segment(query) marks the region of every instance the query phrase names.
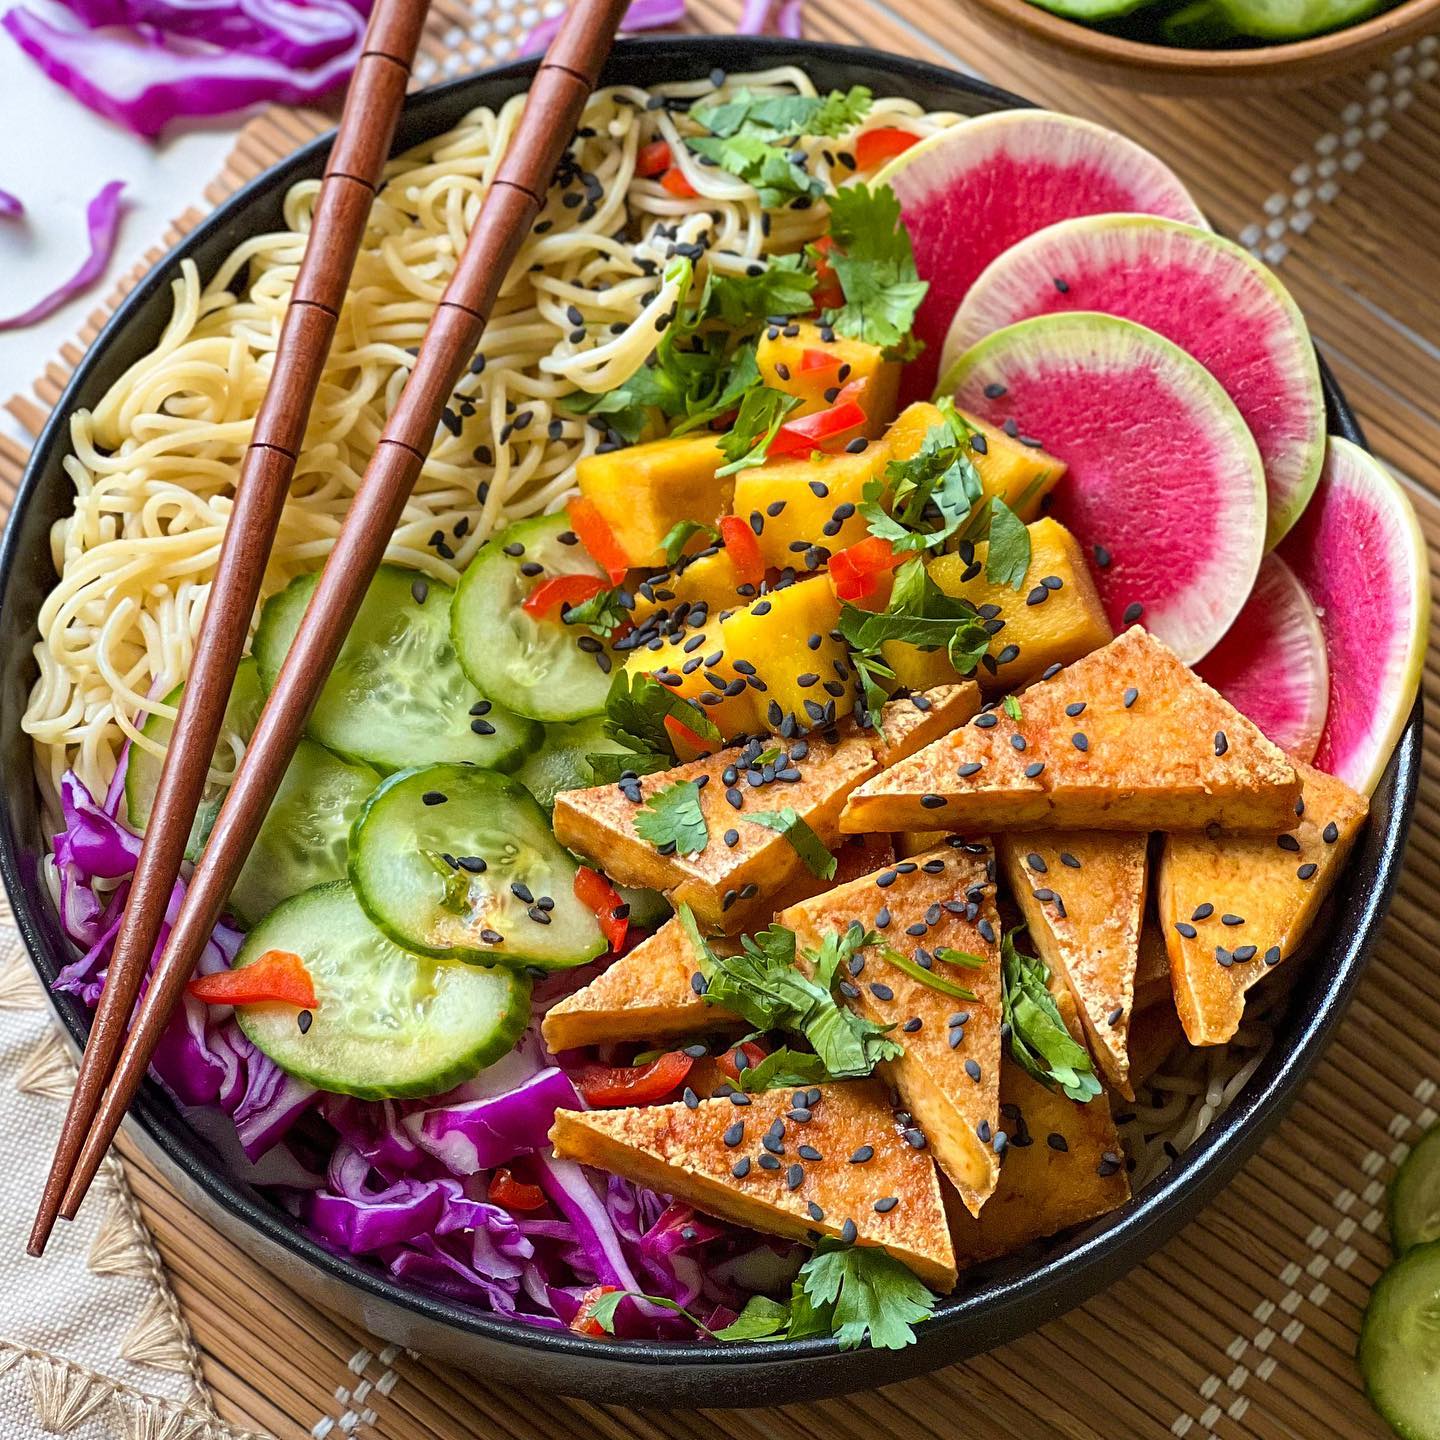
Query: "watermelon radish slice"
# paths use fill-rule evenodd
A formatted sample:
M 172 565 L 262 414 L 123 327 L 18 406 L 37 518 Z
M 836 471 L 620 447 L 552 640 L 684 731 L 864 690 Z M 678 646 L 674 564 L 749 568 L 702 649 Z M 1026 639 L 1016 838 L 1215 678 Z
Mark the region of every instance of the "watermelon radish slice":
M 1263 468 L 1257 447 L 1233 402 L 1204 367 L 1159 333 L 1118 317 L 1079 312 L 1031 318 L 992 334 L 959 357 L 946 379 L 959 408 L 1041 445 L 1068 465 L 1067 475 L 1051 495 L 1051 511 L 1092 556 L 1096 583 L 1111 623 L 1117 630 L 1141 622 L 1190 664 L 1208 652 L 1231 626 L 1253 586 L 1263 553 L 1266 499 Z
M 1316 355 L 1300 310 L 1276 276 L 1240 246 L 1198 227 L 1148 215 L 1099 215 L 1065 221 L 1025 238 L 995 259 L 977 279 L 957 311 L 947 337 L 942 367 L 988 333 L 1035 315 L 1077 310 L 1100 311 L 1135 321 L 1161 333 L 1199 360 L 1226 389 L 1255 437 L 1265 465 L 1269 502 L 1267 547 L 1273 547 L 1297 519 L 1317 485 L 1325 453 L 1325 407 Z
M 1328 711 L 1314 763 L 1366 795 L 1374 790 L 1413 707 L 1423 668 L 1430 614 L 1430 584 L 1426 546 L 1413 509 L 1403 490 L 1378 461 L 1349 441 L 1331 436 L 1325 467 L 1314 498 L 1280 550 L 1316 606 L 1327 648 L 1330 674 Z
M 1249 599 L 1220 643 L 1196 667 L 1196 672 L 1292 757 L 1308 763 L 1314 759 L 1325 721 L 1329 698 L 1329 671 L 1324 637 L 1316 610 L 1296 575 L 1278 555 L 1266 555 Z
M 927 347 L 918 359 L 905 367 L 902 399 L 927 398 L 938 374 L 944 337 L 959 303 L 984 268 L 1006 249 L 1033 232 L 1074 216 L 1111 212 L 1153 213 L 1204 227 L 1205 221 L 1188 191 L 1162 161 L 1136 143 L 1093 122 L 1041 110 L 1012 110 L 977 117 L 913 145 L 876 173 L 875 184 L 890 184 L 899 199 L 921 277 L 930 287 L 916 317 L 915 334 Z

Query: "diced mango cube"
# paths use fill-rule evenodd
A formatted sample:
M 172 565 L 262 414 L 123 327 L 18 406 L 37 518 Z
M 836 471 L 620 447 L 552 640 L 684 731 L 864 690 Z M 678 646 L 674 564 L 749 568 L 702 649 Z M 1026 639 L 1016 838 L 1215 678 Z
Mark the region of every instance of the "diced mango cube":
M 849 714 L 854 709 L 855 691 L 845 643 L 831 635 L 839 614 L 839 604 L 826 576 L 820 575 L 766 594 L 721 622 L 726 663 L 736 668 L 752 665 L 764 688 L 753 693 L 760 719 L 770 730 L 778 732 L 791 714 L 802 729 L 824 724 Z
M 717 438 L 710 434 L 670 438 L 584 457 L 577 464 L 577 479 L 581 494 L 592 501 L 611 528 L 632 566 L 663 565 L 662 540 L 677 523 L 688 520 L 712 525 L 730 509 L 733 480 L 715 475 L 723 460 Z
M 653 577 L 636 590 L 632 618 L 637 625 L 642 624 L 652 615 L 663 609 L 673 615 L 683 609 L 692 612 L 698 607 L 713 617 L 748 602 L 754 595 L 754 587 L 747 587 L 749 594 L 742 592 L 743 581 L 731 556 L 723 547 L 703 552 L 674 570 Z
M 646 648 L 634 651 L 625 664 L 628 672 L 653 674 L 677 695 L 697 701 L 706 717 L 714 723 L 727 741 L 759 729 L 754 692 L 730 662 L 720 624 L 716 623 L 703 630 L 690 630 L 679 640 L 669 641 L 657 649 Z
M 883 472 L 890 453 L 885 441 L 872 442 L 859 454 L 842 453 L 776 462 L 737 473 L 734 500 L 735 513 L 746 518 L 760 517 L 759 545 L 767 566 L 802 570 L 816 568 L 832 553 L 866 538 L 867 523 L 858 512 L 865 484 Z M 777 504 L 783 507 L 775 514 L 769 513 Z M 827 534 L 826 525 L 836 527 Z
M 972 438 L 970 458 L 978 471 L 985 497 L 1000 497 L 1022 520 L 1031 521 L 1039 515 L 1043 498 L 1063 476 L 1066 464 L 1042 450 L 1022 444 L 998 429 L 960 412 L 968 424 L 983 436 L 978 446 Z M 944 423 L 938 407 L 922 401 L 908 406 L 897 418 L 888 435 L 894 454 L 915 454 L 929 429 Z
M 757 346 L 757 362 L 765 385 L 802 399 L 794 415 L 807 415 L 834 405 L 838 390 L 852 380 L 867 380 L 862 400 L 868 420 L 864 433 L 873 438 L 881 435 L 895 414 L 901 364 L 884 359 L 881 347 L 829 333 L 833 338 L 823 339 L 821 327 L 810 321 L 799 321 L 783 327 L 769 326 L 762 334 Z M 833 365 L 806 367 L 806 351 L 814 358 L 822 351 L 833 357 Z
M 881 659 L 895 674 L 894 689 L 924 690 L 955 683 L 960 678 L 944 649 L 939 648 L 924 650 L 909 641 L 887 640 L 881 646 Z
M 976 676 L 985 690 L 998 694 L 1028 683 L 1053 664 L 1068 664 L 1108 643 L 1114 637 L 1078 542 L 1059 522 L 1047 517 L 1027 525 L 1031 543 L 1031 562 L 1021 589 L 990 583 L 984 573 L 987 545 L 976 544 L 974 561 L 969 567 L 958 553 L 937 557 L 927 566 L 931 578 L 946 594 L 973 602 L 994 633 L 987 659 Z

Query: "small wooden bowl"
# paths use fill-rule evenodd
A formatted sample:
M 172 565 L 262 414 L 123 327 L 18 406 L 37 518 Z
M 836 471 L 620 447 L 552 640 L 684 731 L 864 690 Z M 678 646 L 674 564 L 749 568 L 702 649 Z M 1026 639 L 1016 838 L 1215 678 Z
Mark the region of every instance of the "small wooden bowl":
M 1181 48 L 1118 37 L 1052 13 L 1026 0 L 967 0 L 985 26 L 1036 57 L 1094 79 L 1154 93 L 1218 95 L 1277 91 L 1334 77 L 1382 57 L 1407 40 L 1440 27 L 1440 0 L 1411 0 L 1347 28 L 1305 40 L 1239 49 L 1211 50 Z

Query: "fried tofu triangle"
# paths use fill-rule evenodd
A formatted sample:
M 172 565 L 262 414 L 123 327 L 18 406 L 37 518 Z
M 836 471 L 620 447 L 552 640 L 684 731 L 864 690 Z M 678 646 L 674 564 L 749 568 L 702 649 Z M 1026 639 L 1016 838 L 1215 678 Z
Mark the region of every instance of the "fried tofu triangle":
M 542 1034 L 551 1051 L 630 1040 L 659 1040 L 691 1036 L 742 1022 L 737 1015 L 704 1001 L 696 987 L 697 958 L 681 924 L 673 917 L 585 986 L 551 1006 L 542 1023 Z M 836 845 L 837 883 L 870 872 L 894 858 L 889 836 L 850 836 Z M 797 901 L 828 884 L 806 871 L 796 877 Z M 711 945 L 722 953 L 733 953 L 735 943 L 719 937 Z
M 1040 829 L 1179 830 L 1281 831 L 1290 823 L 1300 784 L 1291 762 L 1264 735 L 1154 637 L 1135 626 L 1105 646 L 1028 689 L 1009 707 L 987 712 L 854 789 L 840 819 L 843 831 L 942 829 L 963 833 Z
M 882 1084 L 867 1079 L 758 1093 L 741 1106 L 727 1099 L 603 1111 L 558 1111 L 549 1137 L 558 1155 L 619 1175 L 689 1203 L 704 1212 L 759 1231 L 797 1240 L 820 1236 L 853 1238 L 856 1244 L 882 1247 L 935 1289 L 948 1293 L 956 1282 L 954 1255 L 932 1160 L 906 1139 Z
M 1090 1048 L 1107 1083 L 1127 1099 L 1134 1098 L 1129 1078 L 1128 1031 L 1135 1000 L 1137 968 L 1146 895 L 1148 836 L 1096 831 L 1065 831 L 998 837 L 997 851 L 1007 882 L 1042 961 L 1066 982 L 1078 1008 Z
M 881 939 L 860 952 L 842 991 L 854 1009 L 872 1022 L 897 1026 L 891 1036 L 904 1046 L 904 1056 L 881 1067 L 926 1136 L 932 1153 L 972 1211 L 978 1213 L 993 1189 L 1000 1166 L 992 1144 L 999 1125 L 1000 1009 L 999 921 L 995 907 L 992 857 L 988 845 L 967 842 L 945 845 L 781 912 L 776 922 L 795 931 L 799 947 L 817 949 L 828 934 L 843 933 L 856 921 Z M 916 979 L 885 956 L 887 945 L 946 984 L 967 990 L 973 998 L 963 1000 Z M 944 960 L 945 950 L 964 952 L 978 962 L 972 966 Z
M 979 689 L 968 681 L 888 704 L 883 715 L 884 737 L 849 720 L 799 739 L 756 741 L 629 782 L 561 792 L 556 798 L 553 823 L 559 842 L 589 858 L 615 882 L 664 890 L 675 905 L 689 904 L 703 929 L 733 934 L 769 920 L 775 898 L 806 869 L 798 850 L 784 834 L 746 818 L 755 813 L 793 809 L 828 848 L 840 842 L 839 813 L 854 786 L 900 757 L 913 753 L 976 713 Z M 690 780 L 701 786 L 698 798 L 708 837 L 697 854 L 665 854 L 636 830 L 635 820 L 656 793 Z M 770 748 L 780 753 L 764 765 L 752 764 Z
M 1176 1008 L 1192 1046 L 1222 1044 L 1232 1038 L 1241 1023 L 1247 991 L 1297 950 L 1340 871 L 1365 819 L 1369 802 L 1338 779 L 1301 763 L 1303 795 L 1290 820 L 1293 827 L 1279 836 L 1168 835 L 1161 853 L 1157 878 L 1157 908 L 1169 953 Z

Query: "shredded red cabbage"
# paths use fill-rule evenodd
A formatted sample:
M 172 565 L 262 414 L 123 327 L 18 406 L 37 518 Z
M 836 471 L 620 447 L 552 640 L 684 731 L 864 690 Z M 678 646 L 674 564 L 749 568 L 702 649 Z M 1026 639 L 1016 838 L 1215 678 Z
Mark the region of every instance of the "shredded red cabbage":
M 176 118 L 222 115 L 263 101 L 306 105 L 344 85 L 361 53 L 368 0 L 216 0 L 67 0 L 71 13 L 84 28 L 58 25 L 21 5 L 7 12 L 0 23 L 49 77 L 95 111 L 143 136 L 154 137 Z
M 22 328 L 35 323 L 49 315 L 72 297 L 81 292 L 102 276 L 113 252 L 118 233 L 121 211 L 121 196 L 125 182 L 113 181 L 103 187 L 87 206 L 87 221 L 90 249 L 88 256 L 72 276 L 26 311 L 14 316 L 0 319 L 0 331 Z M 8 14 L 1 23 L 9 23 Z
M 620 27 L 622 33 L 656 29 L 680 23 L 686 16 L 688 0 L 632 0 Z M 543 51 L 558 32 L 564 17 L 563 13 L 540 22 L 532 28 L 521 41 L 518 54 L 526 55 Z
M 187 999 L 155 1055 L 153 1073 L 182 1106 L 225 1155 L 234 1149 L 207 1117 L 229 1115 L 243 1152 L 250 1182 L 266 1189 L 324 1245 L 454 1301 L 541 1326 L 564 1327 L 575 1318 L 589 1289 L 601 1284 L 673 1300 L 716 1329 L 734 1317 L 757 1279 L 769 1289 L 785 1276 L 791 1248 L 701 1217 L 689 1207 L 624 1180 L 556 1158 L 546 1142 L 557 1108 L 584 1108 L 575 1086 L 532 1026 L 509 1056 L 445 1095 L 422 1100 L 369 1102 L 316 1092 L 285 1074 L 246 1039 L 229 1010 Z M 98 804 L 73 774 L 65 775 L 60 792 L 66 827 L 54 846 L 62 924 L 83 954 L 57 976 L 56 987 L 93 1005 L 100 992 L 141 841 L 120 820 L 124 761 L 115 781 Z M 661 1306 L 627 1298 L 616 1313 L 616 1333 L 628 1337 L 695 1338 L 690 1321 Z M 542 1190 L 546 1202 L 534 1212 L 513 1213 L 487 1199 L 493 1169 L 502 1164 Z M 205 974 L 229 965 L 244 937 L 222 923 L 198 966 Z M 160 946 L 184 896 L 184 879 L 175 884 Z

